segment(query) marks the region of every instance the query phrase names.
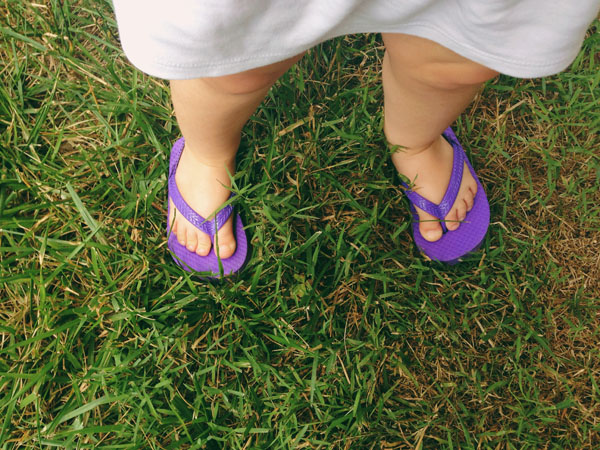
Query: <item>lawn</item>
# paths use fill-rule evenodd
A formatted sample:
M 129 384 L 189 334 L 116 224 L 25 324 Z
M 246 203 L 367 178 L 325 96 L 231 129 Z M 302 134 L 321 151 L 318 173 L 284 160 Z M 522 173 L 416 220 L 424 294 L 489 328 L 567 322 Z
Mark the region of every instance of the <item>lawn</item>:
M 206 283 L 174 266 L 165 242 L 168 152 L 178 134 L 166 82 L 142 74 L 129 64 L 121 49 L 110 3 L 106 0 L 48 0 L 37 3 L 7 0 L 0 3 L 0 448 L 129 449 L 219 449 L 598 448 L 600 444 L 600 191 L 600 22 L 595 21 L 575 62 L 563 73 L 542 79 L 526 80 L 502 76 L 488 83 L 454 126 L 491 200 L 492 223 L 482 249 L 454 267 L 426 261 L 412 244 L 410 214 L 382 136 L 381 39 L 376 34 L 339 38 L 316 47 L 276 84 L 245 129 L 234 186 L 252 247 L 245 271 L 220 283 Z

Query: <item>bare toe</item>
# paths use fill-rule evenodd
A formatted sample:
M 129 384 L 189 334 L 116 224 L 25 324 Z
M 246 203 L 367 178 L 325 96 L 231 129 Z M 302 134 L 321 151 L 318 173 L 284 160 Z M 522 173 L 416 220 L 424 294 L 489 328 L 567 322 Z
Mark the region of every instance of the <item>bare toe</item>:
M 471 190 L 469 190 L 467 194 L 464 198 L 464 200 L 466 207 L 466 211 L 470 211 L 472 209 L 474 202 L 474 197 Z
M 196 250 L 196 253 L 200 256 L 206 256 L 209 254 L 211 247 L 211 242 L 210 237 L 206 234 L 202 232 L 201 231 L 198 235 L 198 242 Z
M 455 204 L 455 206 L 451 211 L 445 218 L 446 224 L 447 229 L 451 231 L 457 230 L 460 224 L 459 222 L 458 211 Z
M 434 216 L 424 211 L 419 208 L 416 208 L 419 215 L 419 230 L 424 239 L 428 241 L 433 242 L 438 240 L 443 236 L 443 231 L 438 219 Z
M 185 246 L 186 244 L 186 231 L 184 227 L 180 226 L 179 226 L 176 233 L 177 239 L 180 245 Z
M 471 198 L 474 199 L 476 195 L 478 188 L 476 180 L 471 176 L 470 175 L 470 171 L 469 174 L 467 182 L 467 191 L 466 191 Z M 464 169 L 467 170 L 469 169 Z
M 218 243 L 219 255 L 221 259 L 225 259 L 231 257 L 235 253 L 236 247 L 236 243 L 235 239 L 233 235 L 233 213 L 227 221 L 219 231 L 218 234 Z
M 461 222 L 465 220 L 467 211 L 467 206 L 464 200 L 457 200 L 455 204 L 456 209 L 456 213 L 458 221 Z
M 196 231 L 193 227 L 189 226 L 188 225 L 186 232 L 186 248 L 191 252 L 195 252 L 197 247 L 198 240 Z

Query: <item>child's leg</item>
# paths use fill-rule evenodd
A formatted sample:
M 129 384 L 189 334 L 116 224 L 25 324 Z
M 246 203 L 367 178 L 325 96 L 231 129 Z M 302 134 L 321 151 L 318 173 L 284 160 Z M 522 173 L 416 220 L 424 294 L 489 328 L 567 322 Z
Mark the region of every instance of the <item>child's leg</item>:
M 414 182 L 414 189 L 424 197 L 436 203 L 441 202 L 450 178 L 453 158 L 451 146 L 441 136 L 442 131 L 451 124 L 473 99 L 483 82 L 497 75 L 495 71 L 469 60 L 434 42 L 418 37 L 400 34 L 383 34 L 386 51 L 383 62 L 382 77 L 384 92 L 384 131 L 387 139 L 391 144 L 405 147 L 392 155 L 392 160 L 398 171 Z M 453 208 L 446 217 L 448 230 L 456 230 L 472 205 L 477 186 L 465 164 L 461 187 Z M 442 235 L 442 229 L 436 218 L 417 208 L 421 220 L 420 231 L 426 240 L 437 241 Z
M 189 205 L 203 217 L 209 218 L 214 211 L 228 199 L 230 192 L 227 188 L 231 186 L 228 173 L 235 174 L 235 157 L 240 141 L 242 128 L 264 97 L 274 82 L 302 56 L 298 55 L 282 62 L 237 74 L 219 77 L 171 81 L 172 98 L 178 123 L 185 140 L 185 147 L 175 177 L 180 192 Z M 180 214 L 176 214 L 173 229 L 179 242 L 190 250 L 204 256 L 210 252 L 211 244 L 209 236 L 194 227 Z M 235 253 L 236 243 L 232 232 L 232 215 L 219 231 L 217 237 L 220 257 L 224 259 Z M 168 222 L 173 224 L 174 206 L 171 202 L 171 215 Z

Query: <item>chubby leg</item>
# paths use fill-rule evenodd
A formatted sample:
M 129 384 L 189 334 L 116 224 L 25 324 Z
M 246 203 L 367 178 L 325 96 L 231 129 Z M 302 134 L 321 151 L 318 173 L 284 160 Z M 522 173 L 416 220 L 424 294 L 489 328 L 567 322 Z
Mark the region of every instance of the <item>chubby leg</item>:
M 230 176 L 235 173 L 235 157 L 240 141 L 242 128 L 263 99 L 274 82 L 303 56 L 299 55 L 284 61 L 237 74 L 218 77 L 171 81 L 172 98 L 178 123 L 185 140 L 185 146 L 175 177 L 180 191 L 187 203 L 203 217 L 208 218 L 229 198 Z M 192 251 L 204 257 L 210 252 L 211 242 L 210 237 L 193 226 L 180 214 L 176 214 L 174 206 L 171 202 L 171 216 L 168 223 L 173 224 L 172 232 L 176 233 L 178 241 Z M 233 215 L 219 231 L 217 237 L 218 253 L 223 260 L 235 253 L 236 245 L 232 228 Z
M 435 203 L 440 203 L 450 179 L 453 157 L 451 146 L 441 137 L 442 131 L 449 126 L 468 105 L 485 81 L 497 75 L 495 71 L 469 60 L 434 42 L 418 37 L 401 34 L 382 34 L 386 49 L 383 62 L 382 75 L 384 94 L 384 132 L 389 144 L 401 146 L 391 157 L 398 171 L 414 183 L 414 188 L 419 194 Z M 456 230 L 472 206 L 477 186 L 465 164 L 462 183 L 455 203 L 445 219 L 448 230 Z M 417 208 L 421 221 L 420 230 L 425 240 L 436 241 L 442 237 L 442 229 L 438 219 Z

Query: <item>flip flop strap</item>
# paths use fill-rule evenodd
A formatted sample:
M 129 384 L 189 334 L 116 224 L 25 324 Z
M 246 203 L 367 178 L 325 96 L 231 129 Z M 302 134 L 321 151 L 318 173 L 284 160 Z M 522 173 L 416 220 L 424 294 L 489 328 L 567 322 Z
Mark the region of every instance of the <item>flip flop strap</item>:
M 439 219 L 443 219 L 450 211 L 457 197 L 462 180 L 465 154 L 463 149 L 451 128 L 450 127 L 444 131 L 443 135 L 451 145 L 453 149 L 453 165 L 450 180 L 447 189 L 441 202 L 436 204 L 428 200 L 409 188 L 406 183 L 402 183 L 407 189 L 404 193 L 414 205 Z
M 171 153 L 171 170 L 169 174 L 169 194 L 174 205 L 182 216 L 197 228 L 210 236 L 214 236 L 217 232 L 229 218 L 233 210 L 233 206 L 230 204 L 221 209 L 215 214 L 214 219 L 206 219 L 193 210 L 183 198 L 177 186 L 175 178 L 175 174 L 184 146 L 184 141 L 182 137 L 175 144 Z M 232 192 L 229 198 L 232 198 L 235 194 Z

